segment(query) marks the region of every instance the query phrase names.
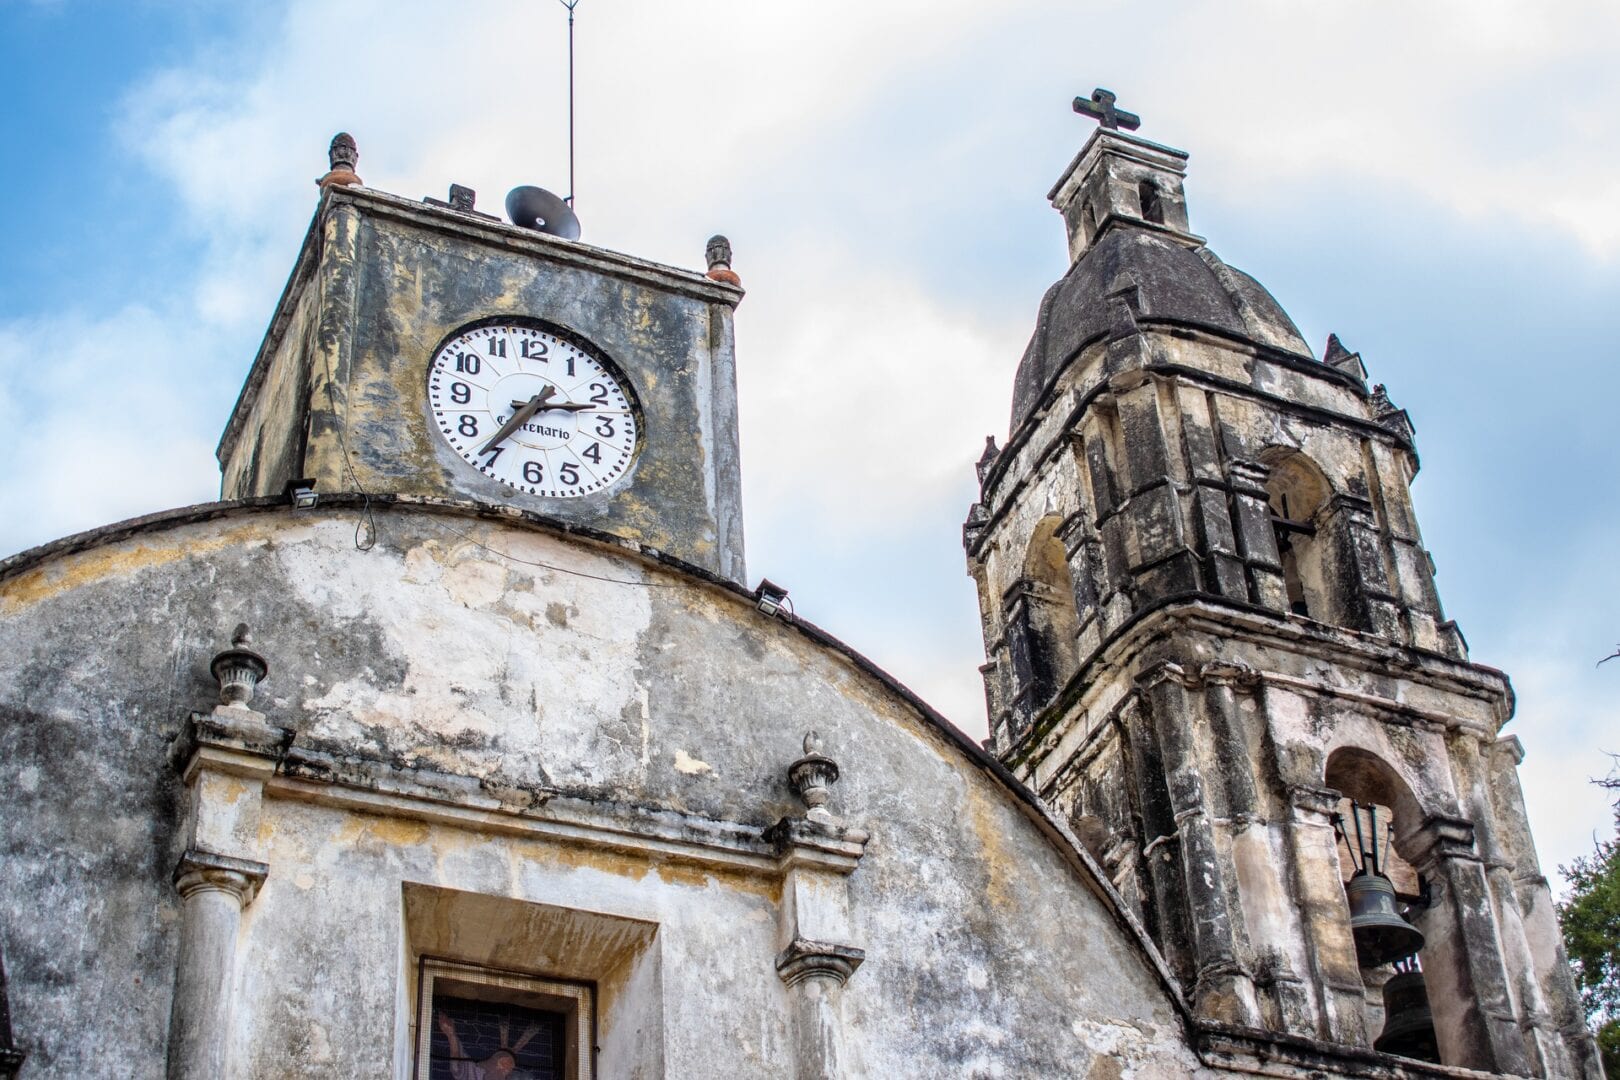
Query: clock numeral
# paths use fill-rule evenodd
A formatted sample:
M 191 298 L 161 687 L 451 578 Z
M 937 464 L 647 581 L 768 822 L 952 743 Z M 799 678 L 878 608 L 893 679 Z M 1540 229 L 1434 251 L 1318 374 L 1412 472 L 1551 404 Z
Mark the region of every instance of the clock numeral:
M 605 406 L 609 405 L 608 396 L 608 390 L 603 384 L 592 382 L 589 388 L 594 392 L 589 400 L 594 404 Z
M 503 337 L 492 337 L 488 342 L 488 352 L 490 356 L 503 358 L 507 356 L 506 345 L 506 339 Z
M 548 349 L 546 342 L 532 338 L 526 338 L 521 341 L 520 356 L 524 359 L 534 359 L 549 362 L 547 355 Z
M 579 476 L 577 468 L 574 463 L 570 462 L 564 464 L 560 467 L 559 474 L 561 482 L 570 486 L 576 485 L 579 481 Z
M 566 356 L 565 359 L 567 375 L 572 376 L 576 375 L 575 366 L 575 359 L 571 356 Z
M 526 482 L 532 484 L 538 484 L 542 482 L 543 476 L 543 471 L 541 466 L 538 462 L 532 461 L 527 461 L 523 467 L 523 477 Z
M 481 361 L 477 355 L 472 353 L 457 354 L 455 365 L 456 371 L 475 375 L 480 373 Z
M 601 461 L 601 449 L 599 443 L 593 443 L 583 451 L 581 456 L 591 461 L 595 464 L 600 465 Z
M 496 446 L 498 447 L 486 448 L 481 451 L 482 454 L 488 455 L 488 460 L 487 464 L 492 465 L 497 461 L 499 456 L 507 448 L 504 446 Z
M 615 430 L 612 417 L 602 416 L 598 420 L 595 430 L 596 434 L 604 438 L 612 438 L 615 434 Z
M 458 430 L 464 436 L 471 438 L 478 436 L 478 426 L 476 417 L 470 415 L 464 414 L 459 417 Z
M 471 389 L 467 384 L 459 382 L 453 382 L 451 388 L 451 398 L 454 403 L 464 405 L 470 403 L 471 393 Z

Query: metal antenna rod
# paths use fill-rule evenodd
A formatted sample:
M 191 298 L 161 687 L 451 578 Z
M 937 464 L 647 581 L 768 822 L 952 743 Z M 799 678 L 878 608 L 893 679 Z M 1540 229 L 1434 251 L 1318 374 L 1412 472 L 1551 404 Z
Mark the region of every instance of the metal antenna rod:
M 568 10 L 568 62 L 569 84 L 569 194 L 566 200 L 571 209 L 575 207 L 575 104 L 574 81 L 574 11 L 580 0 L 558 0 Z

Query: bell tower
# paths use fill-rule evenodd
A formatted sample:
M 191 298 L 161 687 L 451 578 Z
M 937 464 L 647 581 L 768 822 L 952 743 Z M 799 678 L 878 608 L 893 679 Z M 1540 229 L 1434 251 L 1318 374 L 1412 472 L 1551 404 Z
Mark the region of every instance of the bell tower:
M 1241 1034 L 1285 1055 L 1314 1044 L 1365 1055 L 1373 1048 L 1499 1074 L 1599 1077 L 1515 779 L 1520 740 L 1501 732 L 1514 707 L 1504 674 L 1470 661 L 1459 628 L 1444 616 L 1409 494 L 1419 464 L 1410 420 L 1335 336 L 1317 359 L 1283 309 L 1257 281 L 1220 260 L 1190 228 L 1184 191 L 1187 154 L 1128 133 L 1137 121 L 1101 90 L 1075 107 L 1101 123 L 1049 193 L 1067 228 L 1072 266 L 1046 294 L 1016 378 L 1008 440 L 979 460 L 980 495 L 963 526 L 967 561 L 980 598 L 991 750 L 1068 823 L 1157 942 L 1210 1040 Z M 1410 1033 L 1425 988 L 1432 1018 Z M 1358 843 L 1358 820 L 1374 837 Z

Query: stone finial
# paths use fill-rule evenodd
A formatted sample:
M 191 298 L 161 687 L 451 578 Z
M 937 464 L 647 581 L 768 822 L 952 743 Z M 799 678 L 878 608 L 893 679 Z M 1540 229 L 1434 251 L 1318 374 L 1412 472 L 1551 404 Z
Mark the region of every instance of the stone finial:
M 1387 392 L 1385 384 L 1374 384 L 1372 395 L 1372 409 L 1375 417 L 1382 417 L 1398 410 L 1393 404 Z
M 1370 403 L 1373 420 L 1381 426 L 1397 434 L 1410 443 L 1415 440 L 1415 429 L 1407 412 L 1392 402 L 1384 384 L 1374 384 L 1372 391 Z
M 1342 343 L 1336 334 L 1330 334 L 1323 356 L 1323 364 L 1351 376 L 1364 384 L 1367 376 L 1367 372 L 1359 354 L 1348 350 Z
M 259 683 L 267 677 L 269 669 L 267 661 L 258 653 L 250 649 L 251 635 L 246 623 L 237 626 L 232 639 L 232 647 L 217 654 L 211 662 L 210 670 L 220 688 L 220 704 L 227 706 L 248 706 Z
M 993 435 L 987 435 L 985 449 L 976 464 L 976 472 L 981 485 L 999 456 L 1000 450 Z
M 822 824 L 830 824 L 835 820 L 826 807 L 830 794 L 830 788 L 839 778 L 839 768 L 836 762 L 822 753 L 822 741 L 818 733 L 813 730 L 806 734 L 803 743 L 804 755 L 789 766 L 787 777 L 808 809 L 807 818 Z
M 359 185 L 363 182 L 354 170 L 358 160 L 358 151 L 356 142 L 352 136 L 346 132 L 341 132 L 333 137 L 329 147 L 329 172 L 315 182 L 322 188 L 341 186 Z
M 729 241 L 725 236 L 717 234 L 708 239 L 705 255 L 708 267 L 706 276 L 710 279 L 741 288 L 741 278 L 731 269 L 732 249 Z

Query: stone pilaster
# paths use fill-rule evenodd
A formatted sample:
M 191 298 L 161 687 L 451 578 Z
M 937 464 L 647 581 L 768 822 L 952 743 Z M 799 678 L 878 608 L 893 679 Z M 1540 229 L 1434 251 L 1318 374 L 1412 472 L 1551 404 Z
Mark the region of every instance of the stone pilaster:
M 1272 829 L 1263 812 L 1240 696 L 1250 697 L 1259 683 L 1258 673 L 1243 666 L 1205 663 L 1198 672 L 1214 753 L 1223 766 L 1218 775 L 1225 794 L 1227 842 L 1245 931 L 1252 955 L 1256 986 L 1262 993 L 1268 1028 L 1309 1036 L 1318 1034 L 1318 1008 L 1293 960 L 1300 931 L 1295 903 L 1289 895 L 1286 868 L 1278 864 L 1271 838 Z
M 1159 401 L 1158 383 L 1138 371 L 1127 371 L 1111 379 L 1119 414 L 1128 496 L 1124 511 L 1130 517 L 1137 545 L 1130 571 L 1140 596 L 1150 600 L 1194 591 L 1200 587 L 1197 557 L 1184 514 Z
M 1180 848 L 1181 872 L 1196 959 L 1194 1008 L 1202 1017 L 1247 1026 L 1257 1025 L 1260 1018 L 1253 984 L 1239 957 L 1236 925 L 1229 907 L 1229 874 L 1216 841 L 1204 779 L 1193 738 L 1192 709 L 1179 667 L 1164 663 L 1141 680 L 1162 758 Z
M 1181 841 L 1161 757 L 1141 690 L 1136 692 L 1120 705 L 1119 721 L 1131 763 L 1131 775 L 1136 787 L 1135 802 L 1140 816 L 1142 849 L 1140 854 L 1150 904 L 1144 904 L 1145 922 L 1178 979 L 1190 987 L 1196 976 L 1197 958 L 1188 924 L 1190 918 L 1182 870 Z
M 1549 1025 L 1561 1044 L 1556 1055 L 1549 1053 L 1549 1074 L 1600 1078 L 1603 1074 L 1595 1042 L 1585 1022 L 1585 1015 L 1571 973 L 1548 882 L 1540 872 L 1523 802 L 1517 769 L 1524 756 L 1524 749 L 1515 735 L 1497 739 L 1490 748 L 1491 775 L 1489 789 L 1498 825 L 1498 834 L 1509 848 L 1512 861 L 1511 880 L 1535 978 L 1546 1003 Z
M 1288 611 L 1287 592 L 1271 517 L 1268 494 L 1264 485 L 1268 472 L 1266 466 L 1258 462 L 1235 460 L 1229 466 L 1233 515 L 1237 541 L 1249 578 L 1250 598 L 1254 603 L 1276 611 Z
M 170 1023 L 167 1076 L 172 1080 L 227 1076 L 230 1021 L 234 994 L 236 946 L 244 907 L 250 902 L 269 871 L 265 864 L 192 849 L 187 852 L 175 870 L 175 886 L 181 897 L 180 939 Z
M 1384 561 L 1372 504 L 1365 498 L 1342 493 L 1332 496 L 1321 519 L 1321 532 L 1331 545 L 1334 586 L 1340 617 L 1344 624 L 1393 640 L 1404 640 L 1400 600 L 1392 590 Z
M 9 996 L 4 967 L 3 958 L 0 958 L 0 1080 L 14 1080 L 25 1059 L 25 1055 L 15 1044 L 11 1022 Z
M 1063 545 L 1072 585 L 1072 597 L 1077 617 L 1077 645 L 1079 659 L 1084 660 L 1100 645 L 1101 639 L 1098 627 L 1098 594 L 1094 571 L 1101 559 L 1101 544 L 1088 527 L 1086 511 L 1082 508 L 1070 516 L 1059 530 L 1058 538 Z
M 1531 1076 L 1533 1068 L 1518 1023 L 1485 867 L 1475 849 L 1473 824 L 1465 819 L 1434 815 L 1425 820 L 1414 839 L 1412 864 L 1430 881 L 1435 900 L 1415 921 L 1425 937 L 1423 961 L 1432 996 L 1445 994 L 1453 1007 L 1435 1010 L 1436 1032 L 1443 1061 L 1487 1071 Z
M 1321 999 L 1321 1038 L 1336 1042 L 1365 1046 L 1370 1044 L 1370 1033 L 1366 1031 L 1364 1003 L 1365 989 L 1348 923 L 1348 912 L 1331 816 L 1337 809 L 1339 793 L 1330 789 L 1299 785 L 1288 789 L 1290 816 L 1286 830 L 1294 871 L 1293 883 L 1304 931 L 1306 949 Z
M 842 988 L 864 960 L 865 952 L 851 941 L 847 877 L 856 868 L 868 838 L 866 832 L 842 826 L 827 808 L 830 786 L 838 779 L 838 765 L 820 752 L 820 740 L 813 731 L 805 738 L 805 755 L 789 768 L 789 778 L 809 809 L 804 818 L 785 818 L 770 830 L 784 870 L 782 901 L 778 913 L 778 953 L 774 964 L 789 997 L 794 1040 L 793 1080 L 834 1080 L 859 1072 L 848 1059 L 840 1000 Z

